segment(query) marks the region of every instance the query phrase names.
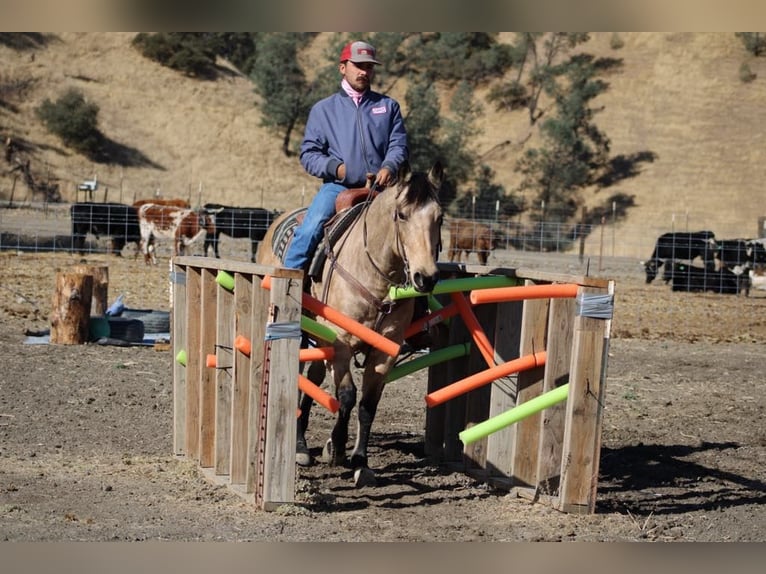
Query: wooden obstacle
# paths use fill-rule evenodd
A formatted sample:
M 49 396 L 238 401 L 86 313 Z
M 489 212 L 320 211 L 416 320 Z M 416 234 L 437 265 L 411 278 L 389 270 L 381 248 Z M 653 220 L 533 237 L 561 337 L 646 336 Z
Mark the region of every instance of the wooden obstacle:
M 595 508 L 607 360 L 614 286 L 610 280 L 524 270 L 442 263 L 443 284 L 466 290 L 435 291 L 433 320 L 413 324 L 414 332 L 426 325 L 450 322 L 430 349 L 438 361 L 419 361 L 428 371 L 428 394 L 434 396 L 457 382 L 464 392 L 447 391 L 449 398 L 427 405 L 425 443 L 427 455 L 477 478 L 567 512 L 592 513 Z M 206 476 L 228 486 L 266 511 L 295 500 L 295 416 L 299 387 L 314 392 L 299 375 L 300 329 L 310 332 L 318 327 L 300 315 L 308 297 L 301 292 L 301 272 L 249 263 L 202 257 L 177 257 L 171 261 L 174 357 L 174 393 L 174 452 L 196 461 Z M 461 431 L 514 409 L 514 423 L 464 445 L 459 438 Z M 518 417 L 519 406 L 538 397 L 547 406 Z M 340 326 L 345 320 L 309 298 L 314 310 Z M 472 297 L 471 284 L 487 289 L 485 295 Z M 329 396 L 316 394 L 331 411 L 335 404 Z M 313 351 L 311 356 L 327 357 L 327 349 Z M 398 367 L 402 373 L 411 372 L 405 363 Z
M 262 509 L 273 510 L 282 504 L 294 502 L 295 488 L 296 407 L 298 403 L 299 336 L 270 337 L 269 328 L 274 325 L 293 325 L 300 335 L 302 276 L 300 272 L 214 258 L 183 256 L 171 261 L 172 327 L 174 393 L 174 453 L 196 462 L 206 476 L 217 483 L 224 484 Z M 263 289 L 260 285 L 265 276 L 271 276 L 271 290 Z M 242 340 L 253 341 L 248 353 L 240 351 Z M 208 355 L 216 355 L 215 368 L 207 367 Z
M 610 280 L 549 273 L 526 269 L 490 269 L 480 266 L 441 264 L 442 277 L 468 277 L 489 272 L 515 278 L 519 286 L 531 287 L 526 292 L 531 298 L 523 298 L 524 290 L 511 287 L 493 289 L 457 301 L 464 309 L 470 301 L 478 326 L 472 320 L 464 321 L 461 313 L 452 314 L 448 330 L 431 350 L 476 340 L 476 328 L 490 341 L 493 361 L 489 366 L 485 350 L 473 345 L 467 358 L 455 359 L 429 367 L 428 394 L 438 398 L 441 390 L 463 380 L 472 390 L 431 407 L 427 410 L 425 443 L 427 454 L 432 458 L 447 462 L 472 476 L 525 497 L 546 502 L 560 511 L 575 513 L 593 513 L 595 509 L 608 350 L 613 302 L 614 282 Z M 459 437 L 462 431 L 568 384 L 567 399 L 527 416 L 515 423 L 464 446 Z M 487 373 L 504 370 L 510 371 L 486 384 Z M 529 358 L 544 354 L 544 360 L 528 365 Z M 450 299 L 443 299 L 447 311 Z

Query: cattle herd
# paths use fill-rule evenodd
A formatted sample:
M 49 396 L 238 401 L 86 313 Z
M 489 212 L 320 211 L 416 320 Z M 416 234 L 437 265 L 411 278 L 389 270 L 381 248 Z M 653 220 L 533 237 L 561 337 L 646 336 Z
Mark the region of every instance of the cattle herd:
M 218 204 L 206 204 L 198 209 L 193 209 L 187 201 L 172 199 L 137 200 L 133 205 L 117 203 L 75 203 L 71 205 L 70 212 L 72 228 L 72 249 L 84 252 L 86 236 L 90 234 L 97 238 L 104 237 L 112 238 L 110 252 L 119 256 L 127 243 L 136 243 L 136 255 L 141 251 L 146 262 L 156 264 L 155 243 L 157 238 L 173 239 L 173 255 L 183 255 L 187 247 L 204 238 L 204 251 L 206 255 L 212 250 L 214 257 L 219 257 L 219 240 L 221 233 L 234 238 L 248 238 L 251 243 L 251 261 L 254 261 L 257 244 L 263 237 L 268 227 L 280 212 L 261 208 L 235 207 Z
M 748 295 L 755 279 L 762 277 L 766 268 L 766 239 L 717 239 L 712 231 L 700 231 L 696 232 L 671 232 L 661 235 L 657 240 L 651 256 L 647 261 L 642 262 L 646 275 L 646 283 L 650 283 L 656 278 L 661 267 L 663 271 L 662 279 L 666 284 L 670 284 L 673 291 L 686 291 L 727 293 Z
M 84 252 L 86 235 L 111 238 L 111 252 L 119 256 L 127 243 L 136 243 L 136 254 L 142 253 L 146 263 L 156 263 L 155 242 L 158 237 L 173 240 L 173 255 L 182 255 L 189 246 L 204 238 L 203 252 L 219 258 L 219 242 L 221 233 L 233 238 L 246 238 L 250 240 L 251 261 L 254 261 L 256 251 L 268 228 L 281 211 L 249 207 L 234 207 L 210 202 L 195 210 L 186 200 L 153 199 L 137 201 L 133 204 L 84 202 L 71 204 L 72 250 Z M 754 282 L 766 283 L 766 239 L 717 239 L 712 231 L 668 232 L 657 238 L 651 257 L 643 263 L 647 283 L 653 282 L 662 268 L 662 280 L 675 291 L 688 291 L 748 294 Z M 476 253 L 480 264 L 485 265 L 491 252 L 502 243 L 502 235 L 490 226 L 471 220 L 451 218 L 448 225 L 449 239 L 448 257 L 450 261 L 460 262 L 464 253 L 467 260 L 471 252 Z

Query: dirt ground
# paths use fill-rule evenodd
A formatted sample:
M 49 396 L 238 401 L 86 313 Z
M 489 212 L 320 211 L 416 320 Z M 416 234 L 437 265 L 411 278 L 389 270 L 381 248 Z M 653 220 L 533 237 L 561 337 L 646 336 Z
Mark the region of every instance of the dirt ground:
M 172 353 L 148 347 L 27 344 L 25 333 L 47 329 L 56 271 L 82 259 L 70 253 L 1 253 L 0 322 L 0 541 L 766 541 L 766 390 L 764 383 L 766 328 L 766 292 L 753 292 L 749 298 L 730 295 L 675 293 L 660 282 L 646 286 L 637 260 L 614 260 L 588 262 L 498 251 L 489 262 L 514 267 L 547 265 L 562 272 L 581 273 L 584 266 L 616 281 L 616 298 L 608 370 L 596 514 L 585 516 L 568 515 L 490 487 L 427 461 L 423 452 L 425 377 L 412 375 L 387 387 L 373 430 L 371 464 L 378 472 L 379 486 L 354 489 L 348 470 L 320 465 L 298 470 L 298 503 L 270 513 L 258 511 L 226 487 L 209 483 L 190 461 L 172 455 Z M 127 256 L 88 255 L 87 263 L 108 264 L 110 300 L 123 293 L 128 307 L 169 309 L 167 258 L 153 269 Z M 311 446 L 318 450 L 332 421 L 317 408 L 310 431 Z

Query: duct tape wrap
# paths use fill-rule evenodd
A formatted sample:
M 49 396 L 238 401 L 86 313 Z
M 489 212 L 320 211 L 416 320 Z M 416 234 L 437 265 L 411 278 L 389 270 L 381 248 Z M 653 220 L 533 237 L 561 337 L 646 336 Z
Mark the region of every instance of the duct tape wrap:
M 582 293 L 576 297 L 576 315 L 590 318 L 603 319 L 610 319 L 613 317 L 614 303 L 614 298 L 613 294 L 596 294 Z
M 267 324 L 264 338 L 266 341 L 278 339 L 291 338 L 301 338 L 301 324 L 297 320 L 292 322 L 276 322 Z

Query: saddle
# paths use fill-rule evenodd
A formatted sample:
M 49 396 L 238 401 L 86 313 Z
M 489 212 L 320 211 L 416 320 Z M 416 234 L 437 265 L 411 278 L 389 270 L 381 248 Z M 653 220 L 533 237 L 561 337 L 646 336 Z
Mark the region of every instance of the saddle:
M 335 204 L 336 213 L 324 226 L 323 238 L 310 261 L 306 275 L 316 281 L 321 278 L 328 253 L 351 224 L 359 215 L 366 204 L 377 196 L 378 191 L 371 191 L 367 188 L 346 189 L 337 196 Z M 295 228 L 302 222 L 308 208 L 306 207 L 298 210 L 284 220 L 275 230 L 272 240 L 272 248 L 275 255 L 282 261 L 289 245 L 292 240 Z

